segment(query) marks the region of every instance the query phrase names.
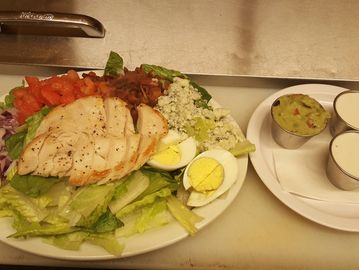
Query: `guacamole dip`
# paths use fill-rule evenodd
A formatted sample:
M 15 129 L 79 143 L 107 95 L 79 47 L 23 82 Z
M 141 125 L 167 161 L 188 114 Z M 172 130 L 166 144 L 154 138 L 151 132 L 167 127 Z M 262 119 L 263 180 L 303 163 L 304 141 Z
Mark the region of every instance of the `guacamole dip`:
M 281 127 L 287 131 L 294 133 L 298 135 L 304 135 L 306 136 L 315 135 L 321 132 L 326 126 L 327 122 L 330 117 L 330 113 L 325 110 L 316 100 L 312 98 L 307 95 L 301 94 L 291 94 L 282 96 L 275 101 L 272 107 L 272 115 L 274 119 Z

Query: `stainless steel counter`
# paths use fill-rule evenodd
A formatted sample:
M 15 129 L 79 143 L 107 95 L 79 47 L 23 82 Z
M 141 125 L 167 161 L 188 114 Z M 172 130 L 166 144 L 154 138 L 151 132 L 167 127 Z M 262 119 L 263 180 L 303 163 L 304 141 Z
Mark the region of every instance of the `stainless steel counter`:
M 296 269 L 357 269 L 358 265 L 359 241 L 359 234 L 334 230 L 314 223 L 295 213 L 279 201 L 265 186 L 255 172 L 253 167 L 249 165 L 247 176 L 243 186 L 235 200 L 225 212 L 217 219 L 194 236 L 164 248 L 145 254 L 117 260 L 94 262 L 79 262 L 55 260 L 27 254 L 0 243 L 0 264 L 77 267 L 91 268 L 146 269 Z M 234 117 L 245 131 L 250 117 L 259 103 L 268 96 L 281 88 L 308 81 L 303 81 L 233 77 L 196 76 L 195 80 L 207 88 L 218 102 L 231 110 Z M 14 75 L 0 75 L 0 88 L 2 93 L 22 80 L 22 76 Z M 359 89 L 358 83 L 331 82 L 331 83 L 355 89 Z M 40 70 L 39 74 L 46 75 L 46 70 Z
M 129 67 L 133 67 L 145 62 L 169 67 L 193 74 L 216 74 L 290 78 L 305 78 L 347 80 L 359 80 L 359 62 L 357 29 L 359 29 L 359 2 L 354 0 L 319 0 L 315 1 L 277 0 L 273 1 L 263 0 L 226 0 L 222 1 L 208 0 L 159 0 L 155 1 L 135 0 L 67 0 L 63 1 L 49 0 L 30 1 L 22 0 L 3 0 L 0 4 L 0 10 L 25 10 L 78 13 L 91 16 L 101 21 L 106 29 L 105 38 L 85 38 L 30 36 L 13 36 L 0 34 L 0 62 L 86 67 L 103 67 L 110 49 L 119 52 Z

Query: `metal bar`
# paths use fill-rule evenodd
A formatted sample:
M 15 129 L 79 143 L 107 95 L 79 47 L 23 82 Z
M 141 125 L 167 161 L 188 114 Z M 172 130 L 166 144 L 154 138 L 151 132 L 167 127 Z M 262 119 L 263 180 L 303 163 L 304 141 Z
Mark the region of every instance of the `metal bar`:
M 0 34 L 15 34 L 38 35 L 56 36 L 79 37 L 104 38 L 105 34 L 105 29 L 101 22 L 92 17 L 86 15 L 78 14 L 46 12 L 18 11 L 0 11 Z

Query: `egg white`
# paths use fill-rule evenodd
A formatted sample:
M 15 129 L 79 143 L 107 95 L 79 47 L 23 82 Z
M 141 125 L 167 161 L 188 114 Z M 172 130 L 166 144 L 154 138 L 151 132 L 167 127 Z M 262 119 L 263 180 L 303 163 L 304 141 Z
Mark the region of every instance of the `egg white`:
M 171 129 L 168 134 L 160 141 L 160 146 L 164 144 L 166 145 L 175 144 L 178 148 L 180 152 L 180 159 L 178 163 L 172 165 L 164 164 L 156 160 L 150 158 L 147 164 L 154 168 L 160 169 L 168 171 L 172 171 L 186 166 L 197 154 L 197 142 L 193 137 L 189 137 L 182 141 L 181 140 L 181 135 Z
M 234 184 L 238 177 L 238 162 L 236 158 L 229 152 L 225 150 L 219 149 L 209 150 L 202 153 L 192 160 L 188 165 L 184 173 L 183 180 L 183 185 L 186 190 L 191 188 L 190 180 L 188 176 L 188 170 L 192 163 L 196 160 L 203 157 L 213 158 L 223 166 L 224 172 L 224 178 L 222 184 L 215 190 L 209 193 L 205 193 L 199 192 L 193 189 L 190 193 L 187 203 L 188 206 L 197 207 L 203 206 L 211 202 L 220 196 L 228 190 Z

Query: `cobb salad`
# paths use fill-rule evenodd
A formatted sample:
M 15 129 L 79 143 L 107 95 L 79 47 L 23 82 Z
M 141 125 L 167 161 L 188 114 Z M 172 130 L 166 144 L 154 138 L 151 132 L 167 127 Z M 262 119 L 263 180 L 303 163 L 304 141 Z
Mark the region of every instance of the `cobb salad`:
M 216 107 L 207 91 L 180 72 L 153 65 L 144 64 L 132 71 L 123 66 L 123 60 L 117 53 L 111 52 L 102 76 L 93 72 L 85 73 L 81 77 L 72 69 L 66 74 L 42 80 L 32 76 L 25 77 L 26 84 L 12 89 L 5 98 L 0 114 L 1 148 L 1 159 L 0 217 L 12 217 L 14 233 L 8 237 L 21 238 L 42 237 L 46 243 L 65 249 L 79 250 L 84 242 L 99 245 L 112 254 L 120 256 L 124 249 L 123 238 L 174 222 L 179 222 L 191 236 L 197 232 L 196 224 L 203 219 L 193 212 L 192 208 L 206 205 L 225 193 L 236 180 L 238 172 L 237 157 L 255 150 L 255 146 L 245 139 L 239 128 L 229 116 L 229 111 Z

